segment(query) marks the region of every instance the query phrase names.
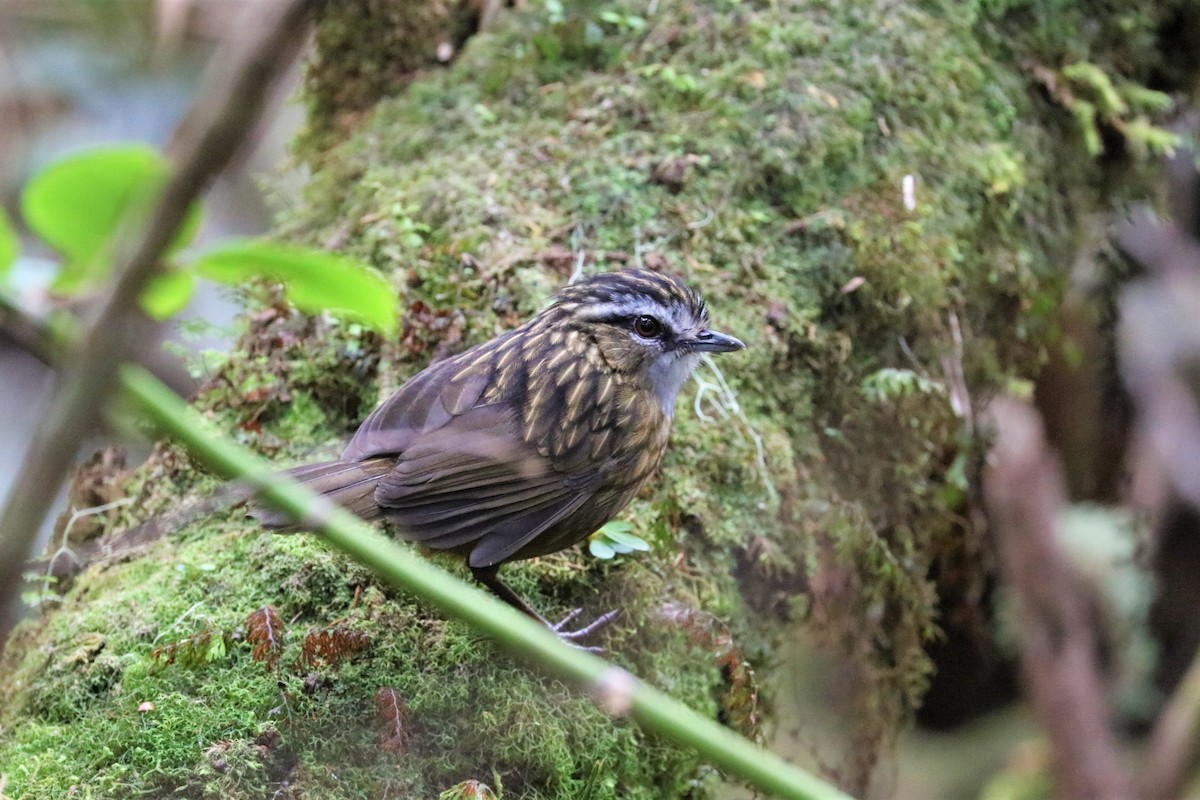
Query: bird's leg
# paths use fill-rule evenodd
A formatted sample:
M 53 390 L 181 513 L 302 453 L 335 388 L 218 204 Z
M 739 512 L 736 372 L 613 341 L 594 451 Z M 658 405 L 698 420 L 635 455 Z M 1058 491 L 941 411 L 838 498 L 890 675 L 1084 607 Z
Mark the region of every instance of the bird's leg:
M 573 644 L 575 640 L 585 637 L 603 628 L 617 617 L 619 610 L 612 610 L 602 615 L 588 625 L 573 631 L 564 631 L 563 627 L 581 613 L 581 609 L 575 609 L 557 623 L 552 624 L 534 610 L 518 595 L 498 578 L 499 564 L 487 567 L 471 568 L 472 573 L 476 580 L 490 590 L 498 597 L 516 609 L 542 623 L 562 639 Z M 584 648 L 591 650 L 596 648 Z
M 492 566 L 479 568 L 472 567 L 471 571 L 475 579 L 486 587 L 502 600 L 514 608 L 544 624 L 548 627 L 552 627 L 549 622 L 534 610 L 518 595 L 498 578 L 499 565 Z

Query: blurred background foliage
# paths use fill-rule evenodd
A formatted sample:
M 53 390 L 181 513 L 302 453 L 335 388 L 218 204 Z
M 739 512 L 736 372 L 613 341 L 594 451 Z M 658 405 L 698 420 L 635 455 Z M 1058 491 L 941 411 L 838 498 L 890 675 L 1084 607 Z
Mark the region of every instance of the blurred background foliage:
M 1195 3 L 986 0 L 970 3 L 530 3 L 513 12 L 493 4 L 359 2 L 330 9 L 317 32 L 300 108 L 283 106 L 254 149 L 209 200 L 202 240 L 265 231 L 273 220 L 283 236 L 347 252 L 393 273 L 407 303 L 400 343 L 384 344 L 357 328 L 291 329 L 283 311 L 226 332 L 230 298 L 193 310 L 207 348 L 265 331 L 299 349 L 335 342 L 323 361 L 288 356 L 288 393 L 279 392 L 277 348 L 255 351 L 205 403 L 263 451 L 286 456 L 325 440 L 369 408 L 376 367 L 386 387 L 442 352 L 488 336 L 536 308 L 586 250 L 592 269 L 634 263 L 689 272 L 715 294 L 713 309 L 756 345 L 727 395 L 710 375 L 708 412 L 729 414 L 738 440 L 685 415 L 663 489 L 635 505 L 636 533 L 663 553 L 684 530 L 679 560 L 742 578 L 745 607 L 699 577 L 689 589 L 733 624 L 737 640 L 757 657 L 770 746 L 845 776 L 866 766 L 873 796 L 1007 799 L 1049 796 L 1047 744 L 1020 698 L 1012 595 L 997 573 L 974 497 L 983 446 L 961 405 L 1004 390 L 1033 396 L 1062 455 L 1071 504 L 1063 513 L 1060 539 L 1091 587 L 1115 726 L 1136 752 L 1170 691 L 1182 680 L 1200 638 L 1187 585 L 1200 568 L 1162 553 L 1167 534 L 1190 554 L 1197 514 L 1178 503 L 1133 433 L 1133 405 L 1119 378 L 1114 337 L 1121 288 L 1143 270 L 1111 243 L 1108 224 L 1136 201 L 1167 211 L 1159 159 L 1192 143 L 1200 10 Z M 0 4 L 0 178 L 12 216 L 21 184 L 58 154 L 95 142 L 137 140 L 162 145 L 238 5 L 214 0 L 43 2 L 8 0 Z M 270 560 L 254 591 L 287 585 L 298 604 L 334 608 L 346 567 L 301 544 L 262 544 L 234 535 L 214 558 L 201 536 L 185 543 L 173 611 L 182 613 L 234 556 Z M 50 668 L 43 718 L 69 720 L 118 676 L 144 677 L 98 641 L 66 653 L 87 669 Z M 283 775 L 296 765 L 270 762 L 271 741 L 230 735 L 205 750 L 199 786 L 230 791 Z M 40 373 L 21 353 L 0 351 L 5 408 L 36 411 Z M 663 591 L 660 563 L 588 567 L 593 575 L 643 598 Z M 43 302 L 52 268 L 29 239 L 16 273 L 18 286 Z M 558 592 L 583 569 L 567 560 L 518 576 L 523 589 Z M 426 619 L 399 616 L 382 629 L 396 638 L 420 624 L 439 647 L 463 644 Z M 229 691 L 259 693 L 271 681 L 243 660 Z M 641 745 L 621 731 L 586 746 L 633 752 Z M 693 672 L 685 691 L 719 706 L 715 688 Z M 506 721 L 482 722 L 469 746 L 484 750 Z M 864 713 L 878 746 L 857 764 L 844 753 L 864 748 Z M 612 793 L 613 772 L 599 769 L 580 785 Z M 449 703 L 435 673 L 420 704 Z M 656 753 L 685 782 L 694 766 Z M 678 630 L 657 646 L 685 658 Z M 514 754 L 527 734 L 528 717 L 515 716 Z M 769 633 L 746 622 L 756 614 L 779 618 Z M 338 725 L 336 707 L 301 726 Z M 537 682 L 522 682 L 516 700 L 533 704 Z M 277 300 L 268 290 L 250 290 L 252 307 Z M 283 169 L 284 143 L 300 130 L 295 154 Z M 271 173 L 266 201 L 250 176 Z M 385 657 L 403 665 L 411 656 L 398 644 Z M 205 629 L 235 627 L 227 613 Z M 754 457 L 771 466 L 767 489 Z

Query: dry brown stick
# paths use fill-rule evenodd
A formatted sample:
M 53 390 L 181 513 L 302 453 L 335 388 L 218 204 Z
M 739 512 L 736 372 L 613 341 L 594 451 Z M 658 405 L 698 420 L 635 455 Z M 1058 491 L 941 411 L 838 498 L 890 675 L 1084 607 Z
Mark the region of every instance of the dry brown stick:
M 0 343 L 7 343 L 17 350 L 27 353 L 48 367 L 55 367 L 60 364 L 68 351 L 70 334 L 54 330 L 45 319 L 34 314 L 14 297 L 0 291 Z M 162 349 L 156 349 L 144 354 L 143 366 L 180 395 L 187 396 L 196 389 L 196 381 L 190 375 L 182 359 Z
M 190 207 L 211 181 L 231 160 L 259 118 L 270 89 L 304 40 L 308 14 L 319 0 L 283 0 L 255 5 L 242 29 L 257 32 L 251 45 L 238 56 L 218 56 L 217 64 L 230 64 L 230 70 L 215 76 L 179 126 L 167 150 L 174 169 L 151 211 L 134 247 L 123 253 L 117 264 L 116 277 L 72 351 L 68 353 L 49 406 L 39 424 L 30 449 L 0 517 L 0 649 L 15 618 L 15 597 L 23 568 L 38 529 L 71 466 L 81 441 L 98 427 L 101 412 L 115 385 L 116 369 L 121 362 L 138 358 L 141 344 L 155 340 L 153 325 L 140 311 L 136 302 L 150 279 L 158 271 L 162 257 Z
M 1031 405 L 1002 397 L 989 410 L 997 438 L 984 473 L 985 498 L 1002 570 L 1016 600 L 1023 675 L 1030 702 L 1049 738 L 1058 797 L 1082 800 L 1125 800 L 1133 796 L 1131 781 L 1122 764 L 1114 736 L 1109 727 L 1107 705 L 1096 662 L 1096 645 L 1089 602 L 1082 580 L 1061 549 L 1056 539 L 1056 517 L 1064 498 L 1063 478 L 1057 459 L 1047 446 L 1041 421 Z
M 1151 276 L 1131 283 L 1122 290 L 1120 340 L 1121 367 L 1125 383 L 1137 405 L 1140 431 L 1153 461 L 1170 488 L 1156 513 L 1161 517 L 1171 517 L 1170 506 L 1200 506 L 1200 484 L 1196 467 L 1200 444 L 1200 401 L 1194 376 L 1197 356 L 1200 352 L 1200 242 L 1183 227 L 1145 215 L 1118 227 L 1119 244 L 1144 265 Z M 1156 721 L 1139 774 L 1138 796 L 1150 800 L 1181 797 L 1200 750 L 1200 654 L 1193 654 L 1190 666 Z M 1181 161 L 1171 165 L 1174 219 L 1195 224 L 1196 210 L 1189 200 L 1198 188 L 1193 153 L 1181 152 Z M 1159 541 L 1159 561 L 1172 557 L 1168 542 Z M 1169 585 L 1159 585 L 1160 603 L 1171 597 Z
M 1183 680 L 1160 715 L 1152 734 L 1140 780 L 1139 796 L 1151 800 L 1167 800 L 1181 795 L 1181 789 L 1196 758 L 1200 733 L 1200 657 L 1196 657 L 1190 666 Z

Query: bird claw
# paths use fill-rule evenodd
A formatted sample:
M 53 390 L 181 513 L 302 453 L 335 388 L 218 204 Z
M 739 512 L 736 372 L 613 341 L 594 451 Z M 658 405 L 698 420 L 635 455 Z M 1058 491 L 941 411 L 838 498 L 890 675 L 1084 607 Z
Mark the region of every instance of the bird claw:
M 564 626 L 579 616 L 582 612 L 582 608 L 576 608 L 558 622 L 549 626 L 551 630 L 562 640 L 566 643 L 584 650 L 595 653 L 603 652 L 602 648 L 577 644 L 577 640 L 582 639 L 602 629 L 611 623 L 620 614 L 619 609 L 612 610 L 602 615 L 587 625 L 575 630 L 563 630 Z

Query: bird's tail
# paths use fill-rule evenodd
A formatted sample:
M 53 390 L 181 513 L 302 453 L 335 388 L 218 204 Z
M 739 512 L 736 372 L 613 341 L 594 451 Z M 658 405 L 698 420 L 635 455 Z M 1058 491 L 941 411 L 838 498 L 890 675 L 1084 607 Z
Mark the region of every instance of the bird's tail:
M 394 467 L 394 459 L 376 458 L 358 462 L 331 461 L 301 466 L 288 470 L 288 474 L 314 491 L 324 495 L 337 504 L 366 520 L 378 518 L 382 514 L 374 499 L 375 485 Z M 249 512 L 267 528 L 288 528 L 294 526 L 291 516 L 254 502 Z

